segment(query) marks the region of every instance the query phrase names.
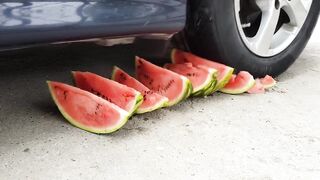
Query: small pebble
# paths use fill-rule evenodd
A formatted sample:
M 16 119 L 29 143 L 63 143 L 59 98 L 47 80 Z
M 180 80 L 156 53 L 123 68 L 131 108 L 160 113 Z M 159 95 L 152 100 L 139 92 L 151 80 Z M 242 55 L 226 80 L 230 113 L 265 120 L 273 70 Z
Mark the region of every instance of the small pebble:
M 29 152 L 30 150 L 31 149 L 27 148 L 22 151 L 24 152 Z

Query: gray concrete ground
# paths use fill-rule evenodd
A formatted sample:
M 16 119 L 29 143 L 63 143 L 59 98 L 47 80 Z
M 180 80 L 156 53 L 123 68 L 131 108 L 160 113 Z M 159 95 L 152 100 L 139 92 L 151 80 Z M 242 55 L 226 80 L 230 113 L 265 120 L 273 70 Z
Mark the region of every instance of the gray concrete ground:
M 219 179 L 304 179 L 320 179 L 320 173 L 320 34 L 320 28 L 318 27 L 311 41 L 302 55 L 289 70 L 278 78 L 279 82 L 276 88 L 263 95 L 245 95 L 236 96 L 217 94 L 211 97 L 190 99 L 174 107 L 133 117 L 123 129 L 111 135 L 95 135 L 73 127 L 64 120 L 51 100 L 45 83 L 46 79 L 70 82 L 70 70 L 87 70 L 108 76 L 113 65 L 117 64 L 127 70 L 132 70 L 135 49 L 131 46 L 120 46 L 108 48 L 87 44 L 67 46 L 48 47 L 5 53 L 0 56 L 0 180 L 30 179 L 34 180 L 55 179 Z

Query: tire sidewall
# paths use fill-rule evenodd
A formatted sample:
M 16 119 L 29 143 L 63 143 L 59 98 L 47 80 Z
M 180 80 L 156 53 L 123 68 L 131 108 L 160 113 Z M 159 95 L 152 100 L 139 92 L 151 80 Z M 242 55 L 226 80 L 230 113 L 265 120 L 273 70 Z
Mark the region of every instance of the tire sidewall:
M 237 26 L 235 10 L 234 4 L 234 0 L 199 0 L 198 3 L 188 3 L 188 13 L 186 31 L 185 33 L 190 50 L 201 56 L 211 59 L 216 59 L 221 62 L 234 67 L 238 70 L 246 70 L 257 76 L 261 76 L 268 74 L 276 76 L 286 70 L 299 56 L 305 47 L 311 35 L 317 21 L 319 14 L 320 1 L 314 0 L 305 23 L 296 37 L 290 45 L 283 52 L 271 57 L 261 57 L 251 52 L 246 46 L 242 40 Z

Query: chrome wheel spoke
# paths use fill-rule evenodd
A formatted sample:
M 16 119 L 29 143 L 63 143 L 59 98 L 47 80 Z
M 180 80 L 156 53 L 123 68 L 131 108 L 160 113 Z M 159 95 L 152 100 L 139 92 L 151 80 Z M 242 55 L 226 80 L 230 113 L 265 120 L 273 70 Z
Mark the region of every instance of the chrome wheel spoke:
M 259 29 L 255 37 L 252 38 L 251 41 L 255 47 L 256 50 L 262 53 L 266 53 L 269 49 L 272 41 L 275 30 L 279 20 L 280 15 L 280 11 L 279 9 L 271 8 L 270 9 L 263 11 L 262 14 L 261 24 Z
M 255 54 L 262 57 L 268 57 L 276 55 L 285 50 L 292 42 L 296 38 L 305 22 L 311 7 L 312 2 L 317 0 L 245 0 L 234 0 L 237 26 L 242 40 L 248 49 Z M 256 18 L 249 18 L 254 17 Z
M 300 27 L 303 25 L 308 14 L 308 4 L 304 4 L 302 1 L 304 0 L 290 0 L 292 1 L 287 1 L 283 8 L 286 12 L 288 15 L 290 19 L 290 23 L 293 25 Z

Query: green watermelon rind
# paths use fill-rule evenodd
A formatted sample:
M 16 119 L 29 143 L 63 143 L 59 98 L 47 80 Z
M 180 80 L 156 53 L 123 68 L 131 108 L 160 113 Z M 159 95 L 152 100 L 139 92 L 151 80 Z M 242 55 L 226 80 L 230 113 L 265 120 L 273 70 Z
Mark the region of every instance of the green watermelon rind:
M 219 91 L 226 86 L 229 82 L 233 74 L 234 70 L 234 68 L 230 68 L 232 67 L 228 68 L 228 71 L 225 75 L 223 79 L 222 77 L 222 81 L 221 79 L 216 86 L 217 87 L 213 90 L 212 94 L 213 93 L 217 91 Z
M 203 96 L 204 91 L 199 91 L 197 92 L 192 94 L 193 97 Z
M 210 70 L 208 71 L 213 71 L 214 73 L 213 75 L 214 81 L 212 81 L 212 84 L 203 92 L 203 96 L 207 96 L 212 94 L 218 83 L 217 77 L 218 73 L 218 71 L 212 68 L 207 68 Z
M 142 100 L 140 104 L 136 106 L 138 107 L 136 108 L 135 113 L 138 114 L 142 114 L 154 111 L 161 108 L 166 107 L 166 105 L 169 100 L 165 97 L 159 102 L 155 105 L 149 108 L 141 109 L 140 106 L 143 102 L 143 96 L 141 95 Z M 113 69 L 111 77 L 112 80 L 115 80 L 115 76 L 117 71 L 122 69 L 118 68 L 120 67 L 114 66 Z
M 58 101 L 54 93 L 50 84 L 51 81 L 47 81 L 48 87 L 53 100 L 57 106 L 59 110 L 66 120 L 74 126 L 89 132 L 97 134 L 109 134 L 114 132 L 118 130 L 124 126 L 126 124 L 130 117 L 130 114 L 126 111 L 115 105 L 114 106 L 118 107 L 118 110 L 121 116 L 120 121 L 122 121 L 115 126 L 111 128 L 106 129 L 108 128 L 102 129 L 94 128 L 82 125 L 72 118 L 69 114 L 65 112 L 63 108 Z M 107 101 L 103 99 L 97 96 L 99 98 L 104 101 Z
M 213 79 L 208 86 L 203 89 L 202 90 L 197 92 L 198 93 L 193 94 L 194 98 L 196 96 L 200 97 L 199 96 L 201 97 L 202 96 L 208 96 L 212 90 L 215 86 L 217 81 L 214 79 Z
M 212 76 L 213 80 L 212 83 L 209 85 L 211 86 L 209 86 L 201 92 L 202 93 L 198 95 L 201 96 L 199 95 L 203 96 L 206 96 L 211 95 L 214 91 L 214 90 L 216 87 L 218 82 L 217 78 L 218 72 L 217 70 L 213 68 L 209 68 L 204 66 L 199 66 L 202 67 L 206 67 L 204 68 L 210 71 L 214 72 L 213 77 Z
M 112 74 L 111 75 L 111 79 L 114 80 L 115 80 L 115 76 L 117 71 L 119 70 L 123 70 L 121 69 L 117 66 L 113 66 Z
M 142 108 L 138 109 L 137 108 L 136 114 L 142 114 L 154 111 L 162 108 L 167 106 L 167 104 L 169 100 L 167 98 L 163 98 L 162 101 L 159 102 L 155 105 L 150 108 L 140 109 Z
M 182 92 L 178 95 L 178 99 L 177 97 L 176 100 L 172 102 L 168 102 L 165 107 L 168 107 L 173 106 L 186 99 L 192 94 L 192 85 L 189 79 L 181 75 L 179 75 L 181 78 L 183 82 L 183 88 Z
M 206 96 L 206 92 L 211 88 L 213 84 L 215 84 L 217 80 L 216 79 L 216 75 L 217 71 L 213 69 L 208 69 L 209 73 L 207 80 L 202 84 L 204 85 L 200 86 L 198 90 L 194 90 L 192 94 L 194 96 L 204 96 L 202 95 Z
M 217 80 L 216 80 L 214 81 L 213 81 L 211 85 L 203 92 L 202 96 L 208 96 L 212 94 L 213 94 L 215 88 L 217 84 Z
M 143 102 L 143 97 L 141 93 L 139 91 L 139 95 L 138 93 L 135 98 L 136 102 L 134 107 L 130 113 L 129 111 L 130 116 L 131 116 L 137 113 L 138 110 L 140 106 Z
M 228 89 L 224 88 L 220 89 L 220 92 L 227 94 L 237 95 L 240 94 L 247 92 L 250 89 L 255 85 L 255 81 L 254 78 L 251 78 L 249 82 L 248 81 L 247 85 L 241 88 L 237 89 Z
M 188 87 L 188 91 L 185 96 L 184 99 L 186 99 L 190 97 L 191 96 L 192 96 L 193 91 L 193 87 L 191 82 L 190 79 L 188 83 L 187 81 Z

